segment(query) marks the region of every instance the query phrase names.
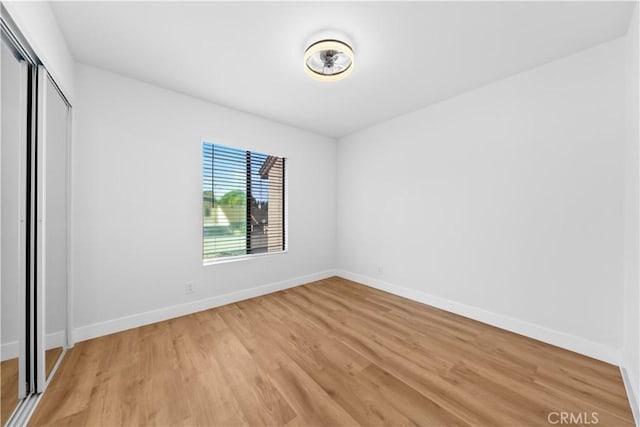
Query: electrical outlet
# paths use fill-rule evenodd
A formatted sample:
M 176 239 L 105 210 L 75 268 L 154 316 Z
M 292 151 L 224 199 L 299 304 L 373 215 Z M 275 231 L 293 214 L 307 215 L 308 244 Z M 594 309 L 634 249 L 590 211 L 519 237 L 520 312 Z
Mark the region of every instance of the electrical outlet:
M 384 272 L 384 268 L 382 266 L 378 266 L 378 272 L 379 274 L 383 274 Z
M 195 285 L 193 281 L 188 281 L 190 282 L 186 282 L 185 287 L 185 294 L 191 294 L 195 292 Z

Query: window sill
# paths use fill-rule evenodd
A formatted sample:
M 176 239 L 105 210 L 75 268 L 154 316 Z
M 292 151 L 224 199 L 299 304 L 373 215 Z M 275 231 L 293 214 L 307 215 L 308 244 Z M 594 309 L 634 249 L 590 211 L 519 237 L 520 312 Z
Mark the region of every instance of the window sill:
M 203 260 L 203 266 L 207 266 L 212 265 L 228 263 L 260 258 L 269 257 L 278 255 L 287 254 L 289 250 L 283 250 L 283 251 L 254 254 L 234 256 L 219 258 L 209 259 Z

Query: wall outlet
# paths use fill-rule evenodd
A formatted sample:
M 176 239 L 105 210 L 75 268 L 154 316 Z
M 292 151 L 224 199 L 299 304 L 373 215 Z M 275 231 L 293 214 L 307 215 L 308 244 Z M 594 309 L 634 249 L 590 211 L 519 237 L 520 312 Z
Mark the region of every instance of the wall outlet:
M 185 294 L 190 294 L 194 293 L 196 289 L 195 284 L 193 281 L 187 281 L 185 285 Z
M 378 266 L 378 268 L 377 269 L 379 274 L 383 274 L 384 272 L 384 268 L 382 266 Z

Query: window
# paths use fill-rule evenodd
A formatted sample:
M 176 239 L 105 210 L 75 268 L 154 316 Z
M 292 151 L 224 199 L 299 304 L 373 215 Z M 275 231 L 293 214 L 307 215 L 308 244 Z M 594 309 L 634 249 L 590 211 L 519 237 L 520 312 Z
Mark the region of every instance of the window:
M 240 256 L 285 251 L 285 158 L 203 142 L 202 147 L 203 162 L 202 171 L 203 225 L 203 261 L 227 257 Z

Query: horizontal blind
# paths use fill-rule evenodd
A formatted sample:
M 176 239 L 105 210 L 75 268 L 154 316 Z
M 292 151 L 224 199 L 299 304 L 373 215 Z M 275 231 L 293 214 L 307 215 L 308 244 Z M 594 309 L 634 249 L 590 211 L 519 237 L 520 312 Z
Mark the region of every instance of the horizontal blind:
M 285 158 L 243 150 L 203 142 L 203 173 L 202 177 L 203 189 L 203 259 L 209 259 L 223 257 L 281 251 L 285 249 L 284 178 L 285 174 Z

